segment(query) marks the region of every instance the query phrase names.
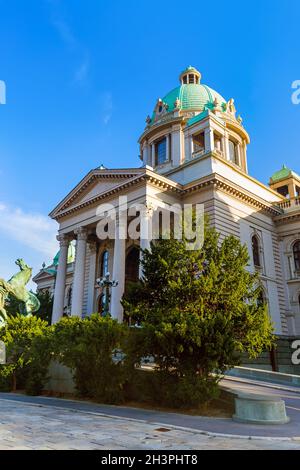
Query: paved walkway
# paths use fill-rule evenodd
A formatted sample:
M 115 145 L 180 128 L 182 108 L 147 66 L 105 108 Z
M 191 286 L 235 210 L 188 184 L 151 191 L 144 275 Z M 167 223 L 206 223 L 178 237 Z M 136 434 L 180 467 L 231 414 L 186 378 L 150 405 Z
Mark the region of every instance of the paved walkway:
M 15 394 L 0 394 L 0 449 L 130 449 L 180 449 L 300 449 L 300 393 L 282 391 L 224 379 L 224 385 L 257 393 L 270 393 L 282 396 L 286 402 L 288 414 L 291 418 L 291 423 L 280 426 L 258 426 L 235 423 L 230 419 L 202 417 L 122 407 L 99 405 L 91 403 L 43 397 L 31 397 Z
M 128 418 L 102 415 L 92 406 L 94 411 L 87 406 L 85 410 L 75 402 L 60 400 L 61 406 L 57 407 L 57 400 L 49 399 L 33 399 L 29 400 L 19 396 L 4 397 L 0 395 L 0 450 L 7 450 L 33 450 L 54 450 L 75 449 L 112 450 L 116 449 L 125 450 L 169 450 L 246 449 L 278 449 L 291 450 L 300 448 L 300 440 L 268 439 L 254 439 L 219 437 L 205 435 L 196 430 L 186 430 L 158 425 L 151 420 L 139 421 Z M 110 409 L 116 414 L 112 407 L 106 407 L 106 413 Z M 129 415 L 132 410 L 127 410 Z
M 229 418 L 213 418 L 155 411 L 117 406 L 100 405 L 92 403 L 43 397 L 32 397 L 20 395 L 8 394 L 0 393 L 0 398 L 5 399 L 19 401 L 28 404 L 35 404 L 55 407 L 68 410 L 107 415 L 113 417 L 118 417 L 152 423 L 158 423 L 166 425 L 192 429 L 217 434 L 222 434 L 237 435 L 247 437 L 300 438 L 300 390 L 296 391 L 287 391 L 247 382 L 228 379 L 223 379 L 222 384 L 233 389 L 237 389 L 254 393 L 275 395 L 280 396 L 285 400 L 286 404 L 287 413 L 290 418 L 290 423 L 282 425 L 252 425 L 234 422 Z

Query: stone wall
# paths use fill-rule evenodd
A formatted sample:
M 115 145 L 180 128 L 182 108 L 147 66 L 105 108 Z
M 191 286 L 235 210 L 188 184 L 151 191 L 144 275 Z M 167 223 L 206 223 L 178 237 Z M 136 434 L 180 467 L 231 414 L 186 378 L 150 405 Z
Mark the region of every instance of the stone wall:
M 265 352 L 256 359 L 250 359 L 245 355 L 243 356 L 242 363 L 242 367 L 252 367 L 257 369 L 272 370 L 280 372 L 285 373 L 300 375 L 300 365 L 294 365 L 292 362 L 292 355 L 295 350 L 291 347 L 292 343 L 296 340 L 300 340 L 300 336 L 294 337 L 296 336 L 277 336 L 277 347 L 273 353 Z
M 55 361 L 52 361 L 49 367 L 49 378 L 48 382 L 45 387 L 45 390 L 58 393 L 69 394 L 73 394 L 75 391 L 75 387 L 73 379 L 71 370 L 65 366 Z

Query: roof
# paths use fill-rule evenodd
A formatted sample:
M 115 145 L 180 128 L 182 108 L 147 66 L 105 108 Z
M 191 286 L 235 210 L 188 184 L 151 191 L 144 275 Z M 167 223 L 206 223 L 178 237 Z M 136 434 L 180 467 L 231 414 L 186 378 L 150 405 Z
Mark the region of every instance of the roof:
M 219 105 L 225 104 L 226 100 L 217 92 L 211 88 L 206 85 L 198 83 L 200 84 L 184 84 L 180 85 L 172 90 L 163 97 L 162 102 L 166 105 L 168 113 L 173 112 L 175 108 L 175 103 L 178 98 L 180 102 L 180 110 L 193 110 L 202 111 L 206 109 L 212 108 L 214 103 L 215 99 L 219 102 Z M 154 122 L 155 112 L 152 117 L 152 122 Z
M 278 171 L 273 174 L 270 179 L 271 183 L 275 183 L 285 179 L 287 179 L 291 177 L 296 177 L 294 178 L 300 179 L 300 176 L 296 173 L 290 169 L 285 165 L 283 165 L 283 167 Z

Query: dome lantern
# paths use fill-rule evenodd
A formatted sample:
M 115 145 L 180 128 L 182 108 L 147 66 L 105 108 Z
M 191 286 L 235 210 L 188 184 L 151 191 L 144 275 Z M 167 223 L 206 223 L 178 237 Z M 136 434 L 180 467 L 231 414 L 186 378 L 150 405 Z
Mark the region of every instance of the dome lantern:
M 181 73 L 179 78 L 180 82 L 182 85 L 191 84 L 199 84 L 201 79 L 201 73 L 195 68 L 191 66 L 189 66 Z

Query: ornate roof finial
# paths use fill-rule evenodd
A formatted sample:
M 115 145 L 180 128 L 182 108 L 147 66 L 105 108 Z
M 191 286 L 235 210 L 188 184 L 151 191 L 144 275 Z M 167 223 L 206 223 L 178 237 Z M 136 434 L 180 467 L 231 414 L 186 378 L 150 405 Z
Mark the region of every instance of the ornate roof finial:
M 177 97 L 174 103 L 174 107 L 175 109 L 179 109 L 181 105 L 181 102 L 179 98 Z

